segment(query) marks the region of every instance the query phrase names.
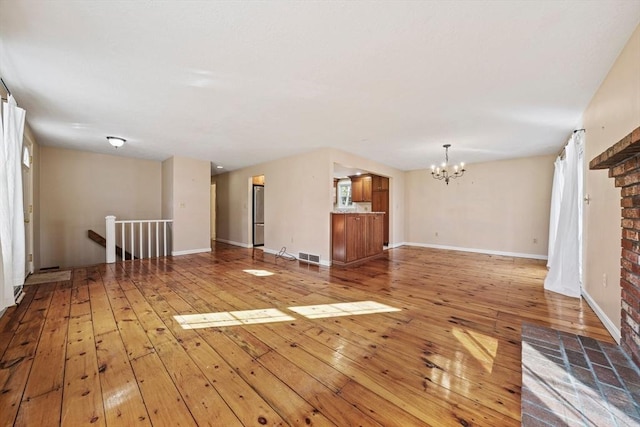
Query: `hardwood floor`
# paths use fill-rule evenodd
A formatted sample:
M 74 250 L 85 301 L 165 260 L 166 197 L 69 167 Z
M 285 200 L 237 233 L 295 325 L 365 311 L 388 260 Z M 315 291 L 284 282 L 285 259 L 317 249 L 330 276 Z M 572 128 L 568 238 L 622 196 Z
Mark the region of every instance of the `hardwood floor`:
M 353 268 L 329 269 L 276 259 L 261 252 L 216 243 L 213 253 L 119 263 L 74 269 L 71 281 L 27 287 L 24 301 L 0 318 L 0 426 L 93 425 L 121 426 L 236 425 L 438 426 L 457 425 L 503 426 L 520 425 L 521 365 L 521 322 L 529 322 L 613 342 L 586 302 L 546 292 L 541 288 L 546 269 L 540 262 L 468 253 L 404 247 L 387 251 L 386 257 Z M 183 321 L 184 328 L 173 316 L 275 308 L 293 320 L 231 326 L 198 328 L 197 324 Z M 289 309 L 293 307 L 372 300 L 402 310 L 393 312 L 310 319 Z M 243 270 L 261 270 L 274 275 L 252 275 Z

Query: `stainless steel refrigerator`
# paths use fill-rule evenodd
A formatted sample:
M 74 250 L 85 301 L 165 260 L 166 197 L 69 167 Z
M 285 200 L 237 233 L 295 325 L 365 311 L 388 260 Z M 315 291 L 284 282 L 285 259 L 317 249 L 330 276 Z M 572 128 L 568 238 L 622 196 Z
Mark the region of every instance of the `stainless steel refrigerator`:
M 264 185 L 253 185 L 253 246 L 264 246 Z

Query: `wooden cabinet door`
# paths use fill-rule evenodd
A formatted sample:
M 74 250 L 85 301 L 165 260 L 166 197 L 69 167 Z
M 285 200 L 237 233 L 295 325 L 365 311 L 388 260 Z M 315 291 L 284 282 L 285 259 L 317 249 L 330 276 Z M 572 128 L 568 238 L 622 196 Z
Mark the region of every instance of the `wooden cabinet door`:
M 362 185 L 362 202 L 371 202 L 372 200 L 372 179 L 370 176 L 366 176 L 361 179 Z
M 353 214 L 346 214 L 346 262 L 350 262 L 364 257 L 365 251 L 365 223 L 361 215 Z
M 388 245 L 389 239 L 389 191 L 374 191 L 372 201 L 372 212 L 383 212 L 385 213 L 383 221 L 384 229 L 383 238 L 383 242 Z
M 351 181 L 351 185 L 352 199 L 353 202 L 372 202 L 372 181 L 371 176 L 364 176 L 356 176 L 350 177 Z
M 379 176 L 375 175 L 372 175 L 372 191 L 379 191 L 388 190 L 389 188 L 389 178 Z
M 346 262 L 346 220 L 345 215 L 331 214 L 332 227 L 331 231 L 332 235 L 332 260 L 343 262 Z
M 384 214 L 367 215 L 366 226 L 366 256 L 372 256 L 381 253 L 383 250 L 384 219 Z
M 359 178 L 351 178 L 351 186 L 352 202 L 362 202 L 363 200 L 363 184 L 361 179 Z

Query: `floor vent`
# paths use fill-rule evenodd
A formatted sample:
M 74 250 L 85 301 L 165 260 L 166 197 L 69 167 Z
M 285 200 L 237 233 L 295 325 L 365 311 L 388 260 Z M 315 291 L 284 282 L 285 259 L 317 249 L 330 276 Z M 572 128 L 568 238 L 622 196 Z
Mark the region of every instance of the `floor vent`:
M 320 256 L 318 255 L 310 254 L 299 252 L 299 254 L 298 259 L 301 261 L 314 264 L 320 264 Z

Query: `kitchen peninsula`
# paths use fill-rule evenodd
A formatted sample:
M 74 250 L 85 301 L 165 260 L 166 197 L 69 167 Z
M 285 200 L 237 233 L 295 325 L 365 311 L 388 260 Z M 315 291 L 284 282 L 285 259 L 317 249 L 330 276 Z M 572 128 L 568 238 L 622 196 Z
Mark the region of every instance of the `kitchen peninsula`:
M 343 266 L 351 265 L 379 257 L 383 254 L 384 230 L 384 212 L 362 212 L 358 213 L 331 213 L 331 228 L 332 265 Z

